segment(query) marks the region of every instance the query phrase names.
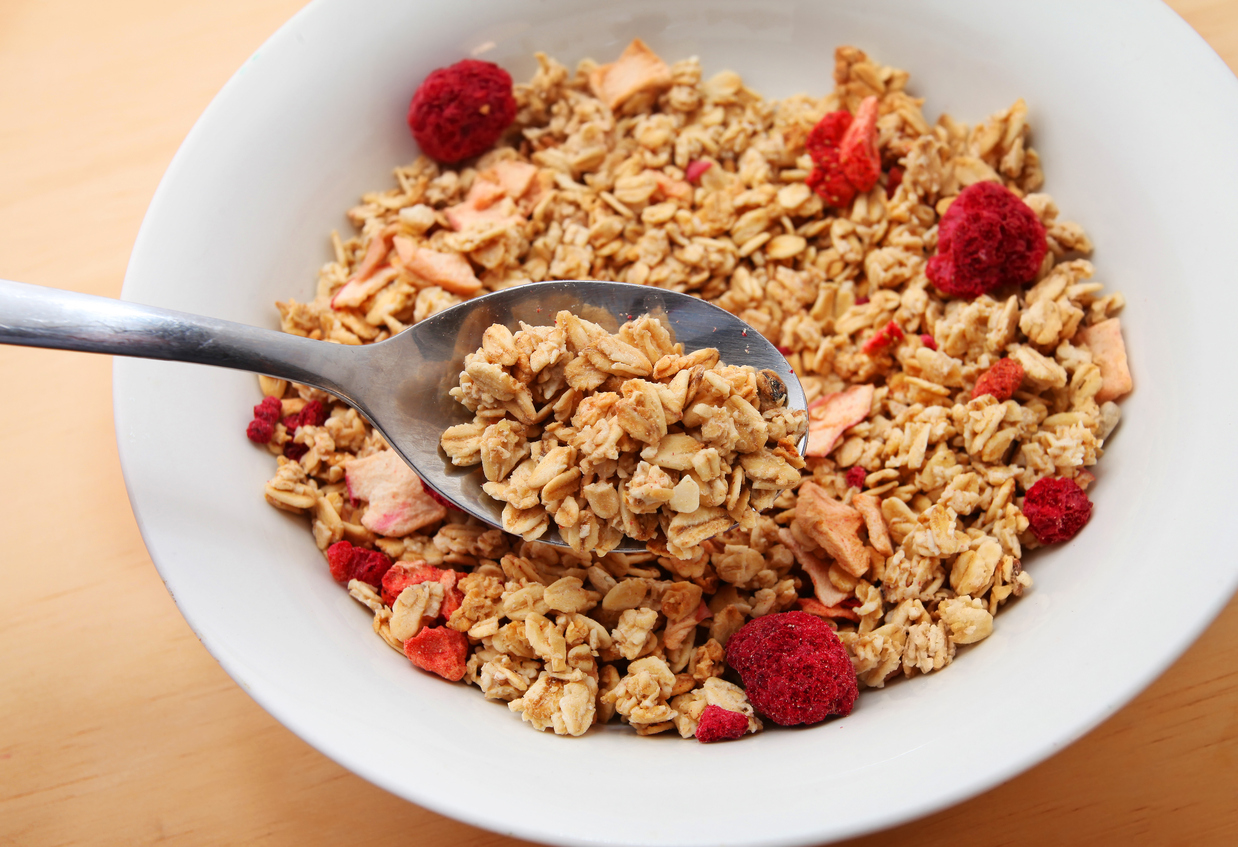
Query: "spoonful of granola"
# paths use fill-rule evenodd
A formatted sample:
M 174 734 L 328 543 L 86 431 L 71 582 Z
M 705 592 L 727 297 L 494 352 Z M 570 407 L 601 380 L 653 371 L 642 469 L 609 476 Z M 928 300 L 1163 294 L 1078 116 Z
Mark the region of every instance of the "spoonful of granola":
M 737 523 L 744 525 L 799 479 L 799 445 L 806 430 L 806 396 L 786 360 L 770 342 L 729 312 L 697 298 L 669 290 L 615 282 L 561 281 L 518 285 L 455 305 L 382 342 L 353 348 L 212 318 L 0 280 L 0 343 L 189 362 L 249 371 L 322 389 L 356 408 L 414 472 L 419 485 L 488 524 L 540 541 L 591 553 L 653 551 L 682 558 L 698 556 L 701 542 Z M 385 495 L 378 505 L 395 513 L 409 505 Z

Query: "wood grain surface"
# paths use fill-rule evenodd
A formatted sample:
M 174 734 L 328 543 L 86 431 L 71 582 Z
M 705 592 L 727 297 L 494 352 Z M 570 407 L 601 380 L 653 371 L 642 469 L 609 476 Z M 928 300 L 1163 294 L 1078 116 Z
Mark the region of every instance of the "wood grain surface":
M 509 845 L 519 842 L 447 819 L 392 796 L 335 765 L 283 728 L 234 685 L 187 628 L 149 560 L 129 507 L 116 452 L 111 409 L 111 362 L 107 357 L 0 346 L 0 429 L 8 483 L 0 494 L 0 845 L 150 844 L 334 844 Z M 304 3 L 296 0 L 0 0 L 0 277 L 116 297 L 136 233 L 159 178 L 194 121 L 234 70 Z M 1142 695 L 1089 735 L 1012 781 L 949 810 L 848 845 L 1238 844 L 1238 604 L 1233 601 L 1190 651 Z M 1234 68 L 1238 66 L 1238 0 L 1175 0 L 1171 3 Z M 1148 120 L 1173 120 L 1172 104 L 1149 104 Z M 921 773 L 891 791 L 913 790 Z

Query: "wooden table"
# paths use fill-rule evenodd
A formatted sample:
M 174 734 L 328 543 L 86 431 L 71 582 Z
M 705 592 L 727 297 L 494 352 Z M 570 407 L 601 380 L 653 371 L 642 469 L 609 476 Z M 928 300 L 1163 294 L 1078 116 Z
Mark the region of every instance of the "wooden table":
M 7 483 L 0 495 L 0 586 L 0 845 L 123 844 L 344 844 L 500 845 L 517 842 L 449 820 L 396 798 L 338 767 L 287 731 L 236 687 L 192 635 L 157 576 L 132 518 L 117 459 L 111 411 L 111 361 L 105 357 L 0 346 L 0 419 Z M 0 3 L 0 277 L 116 297 L 138 226 L 161 175 L 192 123 L 234 71 L 304 0 L 5 0 Z M 1238 602 L 1232 602 L 1196 645 L 1159 681 L 1097 730 L 1036 768 L 969 802 L 903 827 L 856 840 L 851 845 L 1046 844 L 1238 844 Z M 1173 0 L 1172 4 L 1234 67 L 1238 67 L 1238 0 Z M 1148 120 L 1173 120 L 1172 104 L 1150 104 Z

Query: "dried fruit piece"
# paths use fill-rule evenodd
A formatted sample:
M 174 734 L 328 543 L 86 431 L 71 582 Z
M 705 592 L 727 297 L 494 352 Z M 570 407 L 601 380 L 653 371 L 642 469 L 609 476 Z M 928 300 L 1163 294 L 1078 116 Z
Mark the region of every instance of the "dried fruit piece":
M 1000 403 L 1010 399 L 1020 386 L 1023 380 L 1025 373 L 1023 366 L 1017 360 L 1010 358 L 1003 358 L 997 362 L 978 378 L 971 395 L 972 400 L 989 393 Z
M 617 110 L 629 100 L 638 95 L 651 95 L 671 85 L 674 81 L 669 67 L 646 45 L 639 39 L 634 39 L 625 49 L 616 62 L 595 67 L 588 75 L 590 84 L 597 96 L 604 101 L 611 110 Z
M 839 170 L 818 166 L 812 170 L 806 180 L 807 186 L 831 206 L 842 208 L 850 205 L 855 196 L 855 189 Z
M 839 144 L 839 164 L 844 175 L 857 191 L 862 193 L 871 190 L 878 180 L 881 172 L 881 161 L 877 146 L 877 121 L 879 106 L 876 96 L 868 96 L 862 101 L 850 125 L 845 132 Z
M 327 416 L 327 411 L 319 400 L 311 400 L 298 412 L 284 418 L 283 422 L 288 432 L 293 433 L 302 425 L 321 426 L 325 423 Z
M 1071 540 L 1090 519 L 1093 505 L 1082 488 L 1073 480 L 1065 478 L 1046 478 L 1037 481 L 1027 492 L 1022 509 L 1032 532 L 1041 543 L 1050 544 Z
M 840 392 L 829 394 L 814 400 L 808 407 L 808 441 L 803 455 L 808 457 L 829 455 L 839 436 L 848 428 L 866 419 L 870 411 L 875 388 L 871 385 L 857 385 Z
M 927 277 L 939 290 L 948 295 L 971 299 L 1006 284 L 1025 284 L 1035 278 L 1047 250 L 1046 232 L 1035 212 L 1017 196 L 1001 185 L 993 182 L 979 182 L 966 187 L 948 208 L 939 225 L 937 253 L 929 259 L 926 270 Z
M 1133 384 L 1128 364 L 1119 318 L 1111 318 L 1079 330 L 1072 343 L 1087 347 L 1092 353 L 1093 361 L 1101 372 L 1102 386 L 1095 396 L 1097 404 L 1121 398 L 1132 390 Z
M 253 407 L 253 418 L 247 427 L 246 433 L 248 438 L 255 443 L 264 444 L 269 443 L 274 434 L 275 425 L 278 420 L 282 408 L 282 404 L 278 397 L 269 396 L 264 398 L 261 402 Z
M 853 466 L 846 474 L 846 480 L 849 486 L 857 488 L 862 490 L 867 476 L 866 470 L 862 467 L 858 466 Z
M 894 166 L 889 169 L 886 186 L 886 193 L 887 199 L 892 198 L 903 180 L 904 172 L 902 168 L 898 166 Z
M 436 674 L 450 681 L 460 681 L 465 674 L 468 649 L 468 641 L 464 634 L 443 626 L 423 628 L 404 642 L 404 650 L 406 655 L 415 666 Z
M 839 110 L 826 114 L 811 130 L 805 142 L 806 150 L 816 165 L 822 165 L 826 162 L 836 162 L 838 158 L 838 148 L 846 132 L 853 120 L 851 113 L 845 110 Z
M 862 350 L 868 355 L 872 355 L 884 348 L 904 339 L 905 335 L 901 327 L 892 319 L 882 328 L 873 334 L 862 346 Z
M 713 163 L 709 161 L 699 160 L 690 161 L 684 171 L 685 179 L 689 182 L 694 184 L 698 182 L 704 173 L 712 167 Z
M 424 582 L 438 582 L 443 585 L 445 594 L 440 613 L 446 619 L 462 604 L 464 594 L 455 585 L 464 574 L 450 569 L 440 569 L 423 562 L 417 562 L 410 565 L 398 563 L 391 566 L 382 579 L 381 590 L 383 602 L 391 606 L 403 590 L 412 585 Z
M 414 137 L 426 155 L 447 164 L 476 156 L 491 148 L 515 118 L 517 106 L 512 90 L 512 80 L 508 72 L 493 63 L 467 58 L 453 65 L 432 71 L 418 88 L 411 100 L 407 120 Z
M 698 741 L 705 743 L 738 739 L 747 732 L 749 725 L 748 717 L 742 713 L 726 709 L 718 705 L 708 704 L 701 715 L 695 735 Z
M 326 552 L 331 574 L 336 581 L 346 586 L 352 578 L 366 583 L 377 589 L 382 585 L 384 576 L 392 565 L 391 559 L 382 552 L 354 546 L 349 541 L 339 541 L 329 547 Z
M 833 715 L 846 716 L 851 712 L 859 692 L 856 674 L 841 641 L 823 620 L 801 611 L 789 611 L 752 619 L 732 635 L 726 646 L 726 664 L 736 670 L 756 711 L 781 725 L 815 724 Z
M 937 350 L 938 346 L 937 343 L 932 335 L 926 333 L 920 335 L 920 339 L 923 345 L 932 350 Z
M 868 97 L 863 100 L 854 117 L 844 110 L 827 113 L 814 127 L 806 140 L 806 149 L 816 166 L 805 181 L 808 187 L 829 204 L 836 207 L 844 207 L 850 204 L 857 192 L 867 192 L 875 185 L 880 175 L 880 157 L 877 147 L 876 121 L 878 110 L 878 98 Z
M 376 533 L 390 537 L 402 537 L 416 530 L 441 520 L 446 516 L 446 509 L 428 495 L 420 479 L 394 451 L 386 450 L 358 459 L 350 459 L 344 463 L 347 491 L 350 498 L 368 501 L 368 507 L 361 519 L 362 525 Z

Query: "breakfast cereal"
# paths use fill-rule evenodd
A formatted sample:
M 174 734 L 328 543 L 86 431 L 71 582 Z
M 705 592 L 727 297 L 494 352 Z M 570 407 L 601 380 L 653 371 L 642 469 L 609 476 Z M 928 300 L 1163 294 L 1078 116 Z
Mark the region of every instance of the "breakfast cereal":
M 534 728 L 572 736 L 612 721 L 645 735 L 669 731 L 706 741 L 733 738 L 786 715 L 738 686 L 731 639 L 754 621 L 776 628 L 809 616 L 845 649 L 849 663 L 830 663 L 841 714 L 852 708 L 848 675 L 861 692 L 948 667 L 959 648 L 990 636 L 1000 609 L 1032 586 L 1025 557 L 1065 524 L 1077 532 L 1092 511 L 1085 492 L 1132 383 L 1119 321 L 1124 299 L 1093 279 L 1090 239 L 1042 190 L 1044 179 L 1022 99 L 972 125 L 924 115 L 906 71 L 880 64 L 852 46 L 836 50 L 833 91 L 767 101 L 727 70 L 706 78 L 696 58 L 668 64 L 637 40 L 612 64 L 584 61 L 573 71 L 543 54 L 531 81 L 514 86 L 515 120 L 493 149 L 450 168 L 425 157 L 395 169 L 395 187 L 366 194 L 348 214 L 357 233 L 332 239 L 334 259 L 322 268 L 313 300 L 278 303 L 284 331 L 337 344 L 376 343 L 470 296 L 545 278 L 615 280 L 688 292 L 734 313 L 781 349 L 810 400 L 805 466 L 764 508 L 711 538 L 635 554 L 549 547 L 441 508 L 358 413 L 320 391 L 263 378 L 263 416 L 253 430 L 279 463 L 264 495 L 276 508 L 307 515 L 315 541 L 373 617 L 374 632 L 420 667 L 474 685 Z M 503 404 L 517 423 L 478 422 L 445 436 L 444 450 L 506 480 L 534 456 L 517 425 L 528 409 L 515 391 Z M 563 497 L 553 519 L 608 512 L 610 491 L 582 491 L 573 511 Z M 1018 222 L 996 265 L 981 254 L 1010 220 Z M 1028 518 L 1040 514 L 1052 534 L 1038 538 Z M 815 721 L 815 701 L 785 700 Z M 608 432 L 617 410 L 593 410 Z M 508 525 L 527 534 L 543 514 Z M 812 650 L 800 669 L 825 661 Z M 299 415 L 316 401 L 326 414 Z

